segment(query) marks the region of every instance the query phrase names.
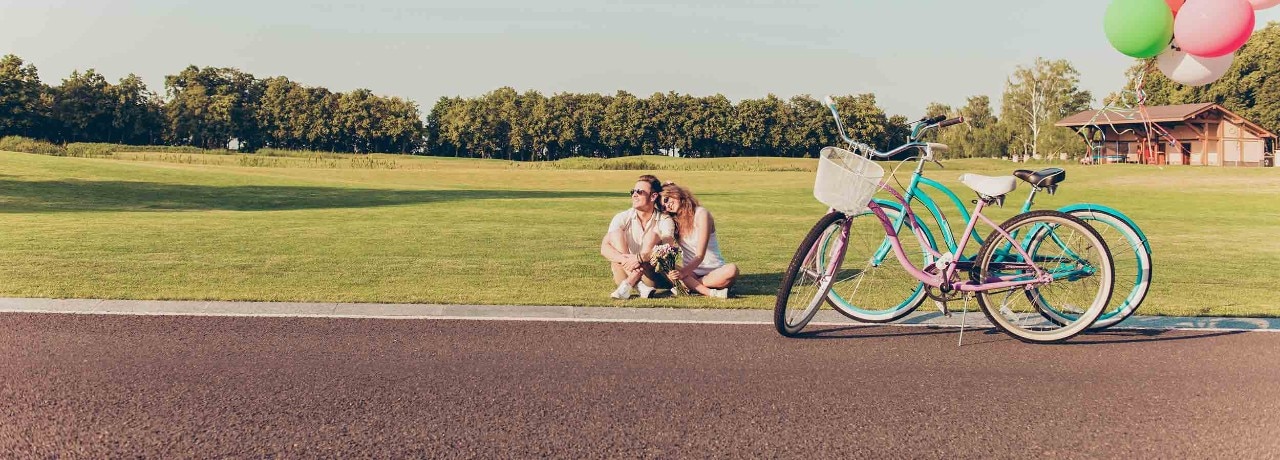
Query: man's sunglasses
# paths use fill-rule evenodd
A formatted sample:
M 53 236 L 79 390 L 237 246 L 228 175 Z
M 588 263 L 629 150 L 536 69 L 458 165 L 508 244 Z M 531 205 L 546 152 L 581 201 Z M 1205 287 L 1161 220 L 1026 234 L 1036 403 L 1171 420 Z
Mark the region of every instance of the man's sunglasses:
M 633 189 L 629 191 L 632 196 L 633 196 L 637 194 L 648 194 L 652 192 L 650 192 L 645 190 L 637 189 Z

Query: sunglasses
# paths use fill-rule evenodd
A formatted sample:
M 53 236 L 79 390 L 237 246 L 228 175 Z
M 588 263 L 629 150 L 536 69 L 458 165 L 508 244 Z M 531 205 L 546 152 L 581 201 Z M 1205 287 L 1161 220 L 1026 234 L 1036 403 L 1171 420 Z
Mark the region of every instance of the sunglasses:
M 632 196 L 633 196 L 637 194 L 647 194 L 651 193 L 651 192 L 639 189 L 633 189 L 629 191 Z

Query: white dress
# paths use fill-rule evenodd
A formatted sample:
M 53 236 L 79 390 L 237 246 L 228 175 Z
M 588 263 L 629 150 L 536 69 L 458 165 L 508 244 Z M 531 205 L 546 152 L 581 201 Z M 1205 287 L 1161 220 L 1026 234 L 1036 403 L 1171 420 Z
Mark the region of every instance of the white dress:
M 698 267 L 693 270 L 694 275 L 701 277 L 726 264 L 721 252 L 716 232 L 712 231 L 708 237 L 706 250 L 703 258 Z M 688 264 L 694 257 L 694 252 L 696 241 L 696 231 L 688 233 L 688 238 L 680 237 L 678 243 L 681 247 L 682 259 L 682 264 Z M 674 220 L 668 219 L 659 223 L 659 235 L 665 239 L 674 239 Z M 705 209 L 699 206 L 700 211 Z

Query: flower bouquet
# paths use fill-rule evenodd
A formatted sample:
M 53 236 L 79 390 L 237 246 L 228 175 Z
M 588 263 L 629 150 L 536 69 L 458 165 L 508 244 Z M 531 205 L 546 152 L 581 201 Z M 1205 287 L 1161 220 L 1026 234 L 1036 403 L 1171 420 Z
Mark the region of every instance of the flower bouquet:
M 669 272 L 679 269 L 679 263 L 681 260 L 681 250 L 679 246 L 668 244 L 661 244 L 654 247 L 651 254 L 651 260 L 654 266 L 655 272 L 667 276 L 673 285 L 672 292 L 678 295 L 688 295 L 687 289 L 679 279 L 672 279 Z

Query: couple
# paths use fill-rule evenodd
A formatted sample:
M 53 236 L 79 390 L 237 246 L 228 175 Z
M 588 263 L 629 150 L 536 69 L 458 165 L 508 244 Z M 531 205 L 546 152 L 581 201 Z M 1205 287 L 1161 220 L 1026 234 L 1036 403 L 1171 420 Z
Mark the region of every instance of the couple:
M 690 191 L 672 182 L 662 183 L 653 175 L 641 175 L 631 191 L 631 208 L 615 215 L 601 244 L 601 254 L 610 261 L 616 289 L 610 296 L 616 299 L 628 299 L 634 287 L 642 298 L 649 298 L 656 289 L 671 289 L 673 296 L 678 291 L 670 280 L 677 280 L 690 290 L 710 297 L 728 298 L 728 289 L 739 274 L 736 264 L 726 264 L 721 255 L 714 222 L 709 212 L 699 204 Z M 664 274 L 655 273 L 650 257 L 653 247 L 661 243 L 673 244 L 678 242 L 681 252 L 681 267 Z

